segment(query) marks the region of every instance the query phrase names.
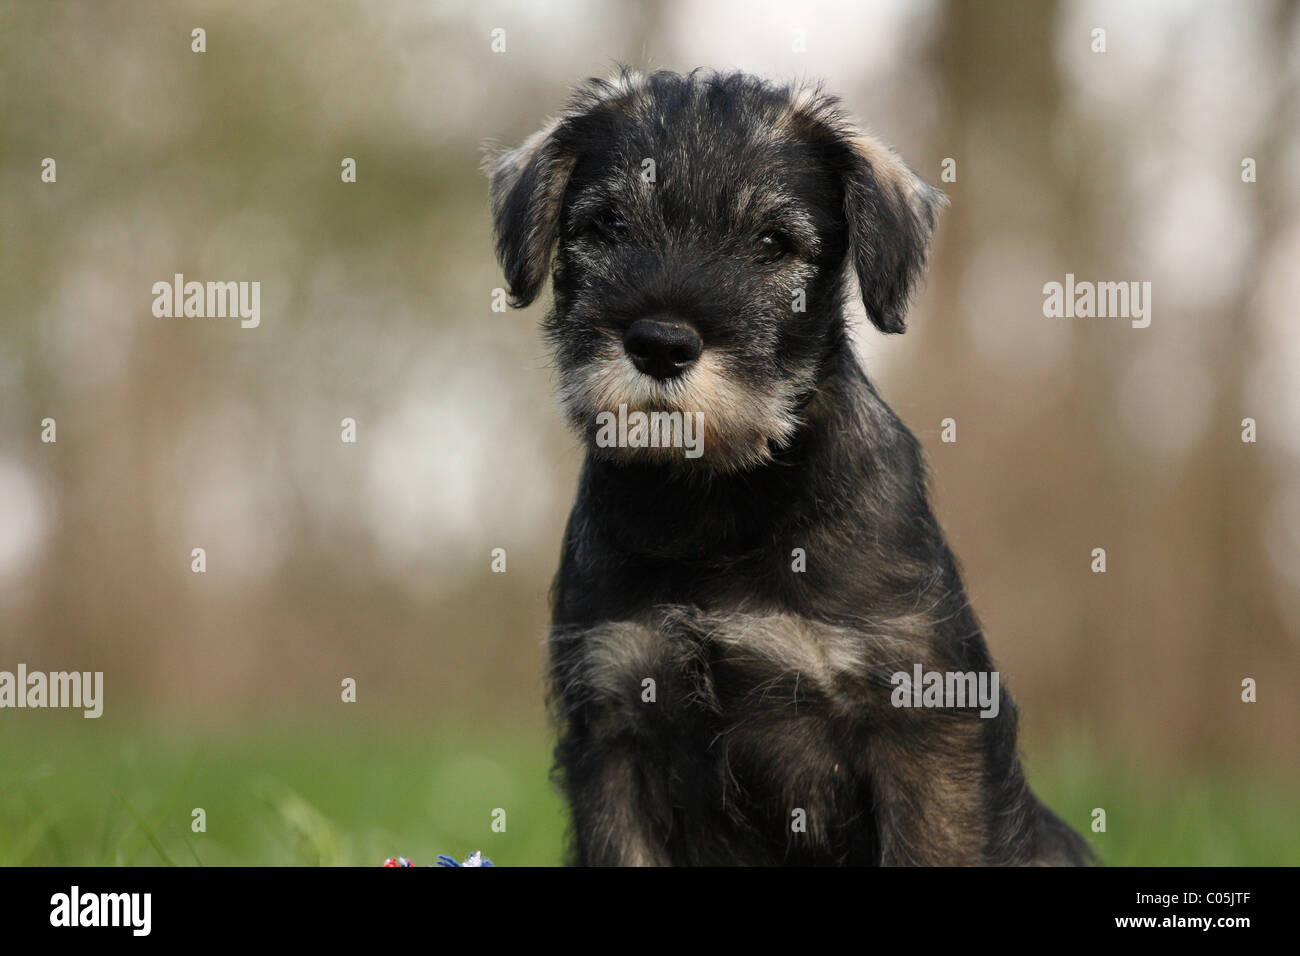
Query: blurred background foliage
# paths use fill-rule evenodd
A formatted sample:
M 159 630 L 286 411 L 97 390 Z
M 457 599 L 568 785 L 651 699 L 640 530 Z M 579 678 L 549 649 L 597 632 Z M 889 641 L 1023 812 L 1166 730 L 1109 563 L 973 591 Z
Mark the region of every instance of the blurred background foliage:
M 542 672 L 547 593 L 580 454 L 560 423 L 537 323 L 546 306 L 503 315 L 490 310 L 498 286 L 479 162 L 484 142 L 517 143 L 559 107 L 574 82 L 624 61 L 643 68 L 741 68 L 777 79 L 819 78 L 932 182 L 946 157 L 957 163 L 926 284 L 902 338 L 860 332 L 863 361 L 932 458 L 936 502 L 1004 677 L 1020 701 L 1031 780 L 1082 830 L 1094 806 L 1108 809 L 1108 832 L 1091 836 L 1109 863 L 1297 863 L 1300 574 L 1300 123 L 1300 4 L 1156 2 L 637 3 L 335 2 L 141 4 L 0 1 L 0 669 L 104 670 L 106 715 L 0 712 L 0 863 L 363 863 L 483 849 L 504 864 L 557 862 L 564 818 L 548 783 Z M 1081 279 L 1152 282 L 1153 323 L 1043 318 L 1041 286 L 1070 272 Z M 178 272 L 192 279 L 261 281 L 263 322 L 153 318 L 151 285 Z M 1089 572 L 1091 548 L 1107 548 L 1108 573 Z M 1259 680 L 1259 703 L 1240 702 L 1242 678 Z M 341 678 L 358 680 L 357 704 L 339 702 Z M 194 806 L 208 809 L 208 833 L 189 832 Z M 1258 420 L 1258 444 L 1240 442 L 1242 418 Z M 207 549 L 208 572 L 190 573 L 191 548 Z M 58 420 L 58 443 L 38 440 L 45 416 Z M 339 441 L 342 418 L 357 419 L 357 444 Z M 938 441 L 943 418 L 957 419 L 958 442 Z M 57 160 L 57 184 L 40 182 L 42 158 Z M 490 833 L 493 808 L 508 810 L 507 833 Z M 495 547 L 507 549 L 508 573 L 489 572 Z M 357 160 L 357 183 L 339 181 L 343 157 Z M 1258 183 L 1241 182 L 1242 158 L 1256 159 Z M 193 28 L 207 30 L 207 53 L 190 52 Z M 506 52 L 490 51 L 492 29 L 506 30 Z M 1096 27 L 1107 30 L 1107 52 L 1091 51 Z

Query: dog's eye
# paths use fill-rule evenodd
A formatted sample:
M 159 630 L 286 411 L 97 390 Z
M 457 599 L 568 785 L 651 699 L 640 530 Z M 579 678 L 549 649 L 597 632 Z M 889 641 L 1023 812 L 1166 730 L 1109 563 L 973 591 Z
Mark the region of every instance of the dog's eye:
M 613 210 L 606 210 L 589 219 L 583 231 L 588 234 L 611 240 L 615 240 L 624 236 L 627 231 L 627 224 Z
M 758 261 L 767 263 L 776 262 L 789 256 L 793 251 L 793 243 L 783 234 L 774 230 L 769 230 L 759 235 L 755 243 L 756 255 Z

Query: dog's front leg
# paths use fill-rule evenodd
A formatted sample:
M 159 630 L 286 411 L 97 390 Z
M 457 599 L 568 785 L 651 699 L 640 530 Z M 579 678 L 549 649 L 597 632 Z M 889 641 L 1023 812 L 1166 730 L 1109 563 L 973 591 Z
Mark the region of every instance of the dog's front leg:
M 634 748 L 628 741 L 588 739 L 581 743 L 569 738 L 561 742 L 559 762 L 573 815 L 573 863 L 587 866 L 654 866 L 672 864 L 666 846 L 671 813 L 662 780 L 657 780 L 638 759 Z
M 882 866 L 980 865 L 986 862 L 987 830 L 979 719 L 936 711 L 894 711 L 886 722 L 889 726 L 872 735 L 868 748 L 868 768 Z

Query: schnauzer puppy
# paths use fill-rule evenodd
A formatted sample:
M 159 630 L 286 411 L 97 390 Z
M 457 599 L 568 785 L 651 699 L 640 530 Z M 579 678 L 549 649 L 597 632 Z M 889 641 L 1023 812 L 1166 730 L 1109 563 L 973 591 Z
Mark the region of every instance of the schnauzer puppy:
M 562 410 L 588 448 L 552 594 L 551 697 L 560 731 L 555 772 L 572 812 L 571 861 L 577 864 L 1080 864 L 1091 860 L 1087 843 L 1031 794 L 1016 753 L 1016 712 L 996 673 L 952 556 L 928 504 L 924 463 L 917 440 L 874 390 L 855 357 L 843 308 L 850 262 L 870 321 L 882 332 L 903 332 L 906 303 L 923 267 L 941 193 L 921 181 L 889 148 L 851 128 L 830 95 L 735 74 L 624 73 L 614 81 L 589 80 L 557 120 L 488 164 L 497 248 L 515 307 L 532 303 L 551 272 L 554 304 L 544 326 L 554 353 Z

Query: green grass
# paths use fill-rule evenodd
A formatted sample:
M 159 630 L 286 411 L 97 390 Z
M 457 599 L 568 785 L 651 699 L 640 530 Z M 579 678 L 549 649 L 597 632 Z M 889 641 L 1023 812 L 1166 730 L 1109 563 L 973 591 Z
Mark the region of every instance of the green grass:
M 432 863 L 440 852 L 462 858 L 478 848 L 504 865 L 553 865 L 560 861 L 564 822 L 561 805 L 548 783 L 549 747 L 543 730 L 508 736 L 432 725 L 413 729 L 326 726 L 293 730 L 197 734 L 148 732 L 104 734 L 77 725 L 43 728 L 29 720 L 20 731 L 8 726 L 0 737 L 0 865 L 379 865 L 387 856 L 406 855 L 419 865 Z M 193 808 L 206 811 L 206 833 L 191 832 Z M 505 832 L 493 832 L 493 810 L 505 809 Z
M 0 729 L 0 865 L 375 865 L 399 853 L 426 865 L 442 852 L 462 857 L 479 848 L 501 865 L 554 865 L 560 861 L 564 819 L 562 808 L 547 780 L 549 742 L 544 728 L 506 733 L 433 723 L 414 728 L 321 725 L 294 729 L 198 732 L 96 728 L 91 721 L 49 719 L 7 718 Z M 1107 832 L 1088 835 L 1108 865 L 1240 865 L 1300 863 L 1294 781 L 1261 779 L 1229 771 L 1180 774 L 1114 767 L 1095 749 L 1077 742 L 1031 752 L 1030 781 L 1045 800 L 1079 828 L 1087 830 L 1093 807 L 1107 810 Z M 191 832 L 192 809 L 206 810 L 206 833 Z M 493 832 L 492 814 L 497 807 L 506 810 L 506 832 Z
M 1288 777 L 1271 768 L 1261 771 L 1258 765 L 1174 770 L 1136 755 L 1113 754 L 1076 737 L 1040 751 L 1027 767 L 1031 784 L 1043 800 L 1087 836 L 1105 864 L 1112 866 L 1300 866 L 1300 813 L 1297 809 L 1298 783 L 1294 773 Z M 1091 832 L 1092 813 L 1097 807 L 1106 811 L 1106 833 Z

